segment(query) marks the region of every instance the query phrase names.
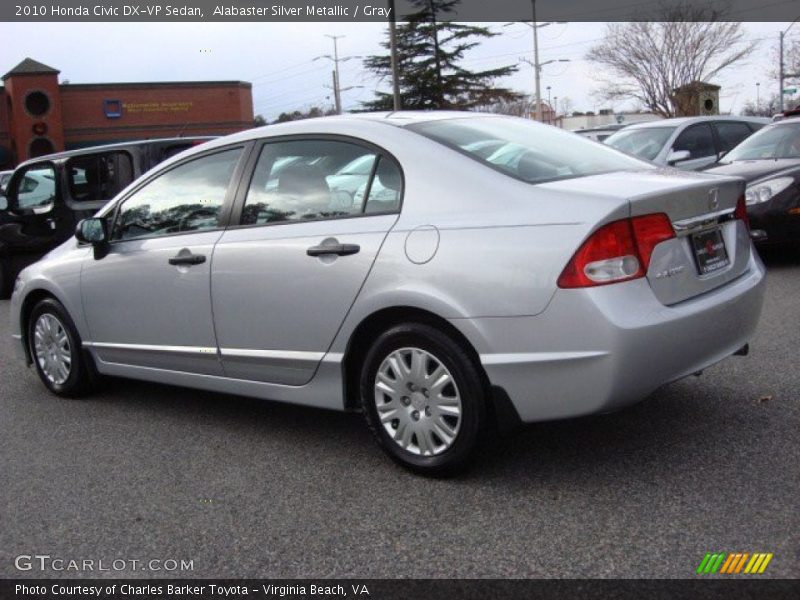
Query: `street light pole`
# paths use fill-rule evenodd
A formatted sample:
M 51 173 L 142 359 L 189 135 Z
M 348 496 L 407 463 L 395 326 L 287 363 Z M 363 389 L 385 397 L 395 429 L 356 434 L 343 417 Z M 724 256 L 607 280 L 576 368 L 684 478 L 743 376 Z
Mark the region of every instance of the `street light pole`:
M 756 108 L 756 112 L 760 114 L 760 82 L 756 82 L 757 93 Z

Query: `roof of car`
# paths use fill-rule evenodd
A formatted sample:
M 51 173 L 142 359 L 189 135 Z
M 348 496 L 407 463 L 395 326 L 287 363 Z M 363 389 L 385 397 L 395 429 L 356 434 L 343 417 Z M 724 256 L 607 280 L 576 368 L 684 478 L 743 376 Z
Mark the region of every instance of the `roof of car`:
M 709 116 L 685 117 L 678 117 L 631 124 L 626 129 L 633 129 L 657 127 L 676 127 L 688 124 L 712 121 L 723 121 L 727 120 L 736 121 L 743 121 L 755 123 L 767 124 L 771 122 L 769 119 L 760 117 L 739 116 L 731 115 L 711 115 Z
M 164 138 L 141 140 L 94 146 L 89 146 L 77 149 L 65 151 L 44 155 L 29 159 L 18 165 L 18 167 L 24 165 L 36 162 L 51 160 L 55 160 L 96 153 L 123 149 L 140 146 L 186 142 L 210 141 L 217 138 L 214 136 L 188 136 L 182 137 Z

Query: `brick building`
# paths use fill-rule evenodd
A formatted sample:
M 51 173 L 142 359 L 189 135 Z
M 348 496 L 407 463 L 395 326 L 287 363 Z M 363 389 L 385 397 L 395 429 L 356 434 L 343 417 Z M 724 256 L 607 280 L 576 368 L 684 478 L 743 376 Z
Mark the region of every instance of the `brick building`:
M 0 88 L 0 168 L 9 168 L 29 158 L 63 150 L 116 142 L 186 135 L 224 135 L 252 127 L 254 122 L 251 83 L 235 81 L 76 84 L 58 83 L 59 70 L 27 58 L 2 77 L 3 84 Z

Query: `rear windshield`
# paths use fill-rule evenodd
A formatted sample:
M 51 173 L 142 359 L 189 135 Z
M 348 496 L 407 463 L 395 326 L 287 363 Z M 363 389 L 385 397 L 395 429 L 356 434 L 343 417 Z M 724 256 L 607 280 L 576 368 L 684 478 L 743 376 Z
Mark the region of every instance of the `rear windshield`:
M 531 183 L 541 183 L 554 180 L 579 177 L 620 170 L 653 168 L 648 164 L 623 154 L 601 144 L 564 131 L 552 126 L 538 124 L 525 119 L 488 117 L 466 118 L 460 118 L 425 122 L 406 126 L 411 130 L 456 150 L 484 164 L 515 178 Z
M 800 122 L 790 124 L 783 124 L 762 129 L 746 139 L 728 153 L 724 158 L 724 162 L 743 160 L 774 159 L 785 158 L 800 158 Z
M 604 143 L 617 149 L 646 160 L 654 160 L 676 128 L 672 127 L 647 127 L 634 129 L 624 129 L 608 137 Z

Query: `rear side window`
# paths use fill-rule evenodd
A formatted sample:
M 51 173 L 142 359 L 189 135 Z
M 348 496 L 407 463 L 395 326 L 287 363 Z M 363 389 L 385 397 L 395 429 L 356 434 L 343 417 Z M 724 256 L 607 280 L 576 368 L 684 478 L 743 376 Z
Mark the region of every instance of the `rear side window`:
M 241 154 L 241 149 L 233 149 L 196 159 L 173 168 L 144 185 L 125 200 L 120 206 L 113 230 L 112 240 L 124 240 L 214 229 L 218 227 L 220 214 L 234 170 Z
M 424 122 L 410 125 L 406 128 L 438 142 L 496 170 L 515 178 L 530 183 L 536 183 L 628 169 L 649 169 L 653 166 L 591 140 L 561 130 L 555 127 L 533 123 L 529 120 L 506 117 L 465 117 Z
M 70 197 L 74 200 L 80 202 L 89 202 L 110 200 L 134 180 L 134 176 L 132 159 L 127 152 L 111 152 L 73 157 L 67 161 L 66 168 Z
M 721 151 L 728 151 L 737 145 L 742 141 L 751 135 L 752 131 L 748 125 L 742 122 L 736 122 L 732 121 L 728 122 L 722 121 L 715 124 L 721 145 Z
M 694 125 L 689 127 L 679 135 L 673 147 L 673 151 L 690 151 L 690 156 L 688 160 L 716 155 L 717 152 L 711 127 L 706 123 Z
M 371 149 L 355 143 L 329 140 L 299 140 L 264 144 L 250 183 L 240 223 L 246 225 L 339 218 L 369 213 L 390 212 L 399 210 L 402 179 L 399 168 L 392 160 Z

